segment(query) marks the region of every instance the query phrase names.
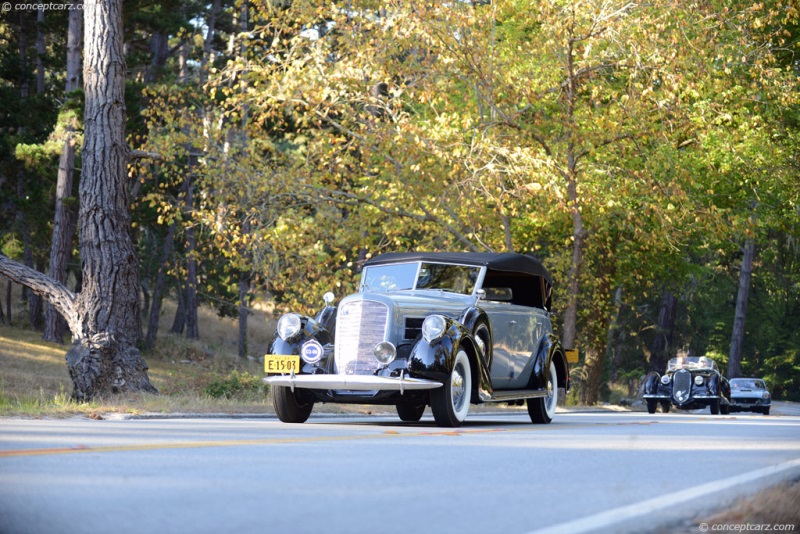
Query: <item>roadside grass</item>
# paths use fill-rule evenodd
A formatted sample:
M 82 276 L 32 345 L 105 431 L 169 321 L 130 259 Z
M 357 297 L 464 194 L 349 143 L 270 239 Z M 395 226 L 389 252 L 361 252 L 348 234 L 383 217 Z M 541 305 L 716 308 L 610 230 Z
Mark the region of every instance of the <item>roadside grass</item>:
M 266 387 L 261 381 L 263 372 L 259 358 L 266 352 L 273 329 L 272 316 L 269 310 L 254 310 L 248 320 L 249 357 L 238 358 L 238 328 L 235 319 L 218 317 L 213 309 L 203 307 L 199 310 L 200 340 L 188 340 L 178 335 L 168 333 L 175 310 L 175 303 L 165 302 L 156 347 L 143 355 L 150 368 L 148 374 L 159 395 L 133 394 L 78 403 L 71 400 L 72 385 L 64 358 L 69 346 L 42 341 L 40 332 L 0 325 L 0 416 L 63 417 L 78 415 L 98 416 L 103 413 L 169 413 L 178 412 L 201 413 L 260 413 L 271 410 Z

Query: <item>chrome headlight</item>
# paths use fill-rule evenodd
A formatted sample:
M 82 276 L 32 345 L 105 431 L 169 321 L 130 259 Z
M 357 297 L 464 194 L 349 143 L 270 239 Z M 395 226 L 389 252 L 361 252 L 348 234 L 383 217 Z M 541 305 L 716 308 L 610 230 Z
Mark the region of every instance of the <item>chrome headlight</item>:
M 665 385 L 669 384 L 670 380 L 670 376 L 669 375 L 665 375 L 661 377 L 660 382 L 664 385 Z
M 316 340 L 313 339 L 303 344 L 300 351 L 300 355 L 305 362 L 311 364 L 315 364 L 321 360 L 324 350 L 321 344 Z
M 292 313 L 282 315 L 278 322 L 277 329 L 278 334 L 282 339 L 287 340 L 296 335 L 301 330 L 301 320 L 299 315 Z
M 384 366 L 389 364 L 396 358 L 396 347 L 391 342 L 385 341 L 376 345 L 373 350 L 373 353 L 376 359 Z
M 695 377 L 694 380 L 695 385 L 699 386 L 703 385 L 704 381 L 704 378 L 701 376 L 699 375 Z
M 422 336 L 427 342 L 431 342 L 442 336 L 446 328 L 446 322 L 443 316 L 437 315 L 431 315 L 425 319 L 422 325 Z

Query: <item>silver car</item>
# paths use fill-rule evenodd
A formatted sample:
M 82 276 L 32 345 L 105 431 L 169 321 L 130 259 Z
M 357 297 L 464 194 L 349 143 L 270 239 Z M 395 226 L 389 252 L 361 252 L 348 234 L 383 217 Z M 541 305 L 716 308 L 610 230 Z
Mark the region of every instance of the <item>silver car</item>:
M 759 378 L 735 378 L 730 380 L 731 396 L 731 411 L 746 411 L 759 412 L 769 416 L 771 405 L 771 395 L 764 381 Z
M 447 427 L 461 426 L 472 404 L 495 402 L 526 404 L 533 423 L 549 423 L 554 416 L 560 388 L 567 392 L 570 385 L 567 353 L 553 334 L 550 316 L 552 277 L 542 264 L 532 256 L 509 253 L 391 253 L 377 256 L 365 262 L 358 293 L 345 297 L 334 307 L 332 293 L 325 294 L 326 306 L 314 317 L 291 313 L 281 316 L 269 353 L 264 359 L 275 412 L 283 422 L 301 423 L 307 420 L 316 402 L 394 405 L 402 421 L 418 422 L 429 405 L 437 425 Z

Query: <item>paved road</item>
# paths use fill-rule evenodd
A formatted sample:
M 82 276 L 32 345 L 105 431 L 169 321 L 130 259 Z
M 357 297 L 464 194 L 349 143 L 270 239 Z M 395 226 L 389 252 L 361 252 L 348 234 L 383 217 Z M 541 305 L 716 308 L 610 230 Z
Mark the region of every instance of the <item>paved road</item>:
M 5 533 L 276 533 L 455 533 L 610 532 L 653 532 L 666 522 L 688 518 L 729 502 L 736 496 L 800 475 L 800 416 L 735 415 L 730 417 L 688 413 L 559 413 L 551 425 L 533 426 L 524 414 L 510 413 L 499 415 L 475 413 L 456 432 L 436 428 L 428 414 L 419 425 L 400 424 L 395 417 L 314 417 L 305 425 L 286 425 L 270 419 L 72 420 L 0 420 L 0 532 Z

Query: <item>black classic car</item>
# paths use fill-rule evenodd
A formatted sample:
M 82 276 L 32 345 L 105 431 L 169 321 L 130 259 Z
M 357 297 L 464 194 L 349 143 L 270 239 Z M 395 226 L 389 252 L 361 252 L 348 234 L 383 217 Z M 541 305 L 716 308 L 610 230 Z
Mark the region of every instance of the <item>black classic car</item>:
M 694 410 L 709 407 L 712 414 L 728 414 L 730 407 L 730 386 L 727 379 L 721 375 L 714 361 L 706 356 L 699 357 L 679 357 L 671 359 L 668 363 L 666 372 L 662 376 L 655 372 L 647 376 L 643 397 L 647 404 L 648 413 L 656 413 L 657 405 L 661 404 L 662 412 L 669 412 L 671 406 L 685 410 Z
M 730 379 L 731 397 L 731 411 L 746 411 L 759 412 L 769 416 L 771 405 L 771 395 L 764 381 L 758 378 L 734 378 Z
M 364 264 L 359 292 L 341 299 L 337 307 L 332 306 L 333 294 L 325 294 L 326 307 L 314 318 L 292 312 L 281 317 L 269 351 L 265 358 L 266 383 L 270 384 L 274 410 L 282 422 L 302 423 L 307 420 L 316 402 L 394 405 L 402 421 L 419 421 L 428 405 L 438 426 L 460 427 L 473 403 L 501 402 L 526 404 L 533 423 L 549 423 L 555 414 L 559 387 L 568 392 L 570 386 L 567 353 L 553 334 L 550 319 L 552 279 L 545 267 L 532 256 L 509 253 L 390 253 L 374 257 Z

